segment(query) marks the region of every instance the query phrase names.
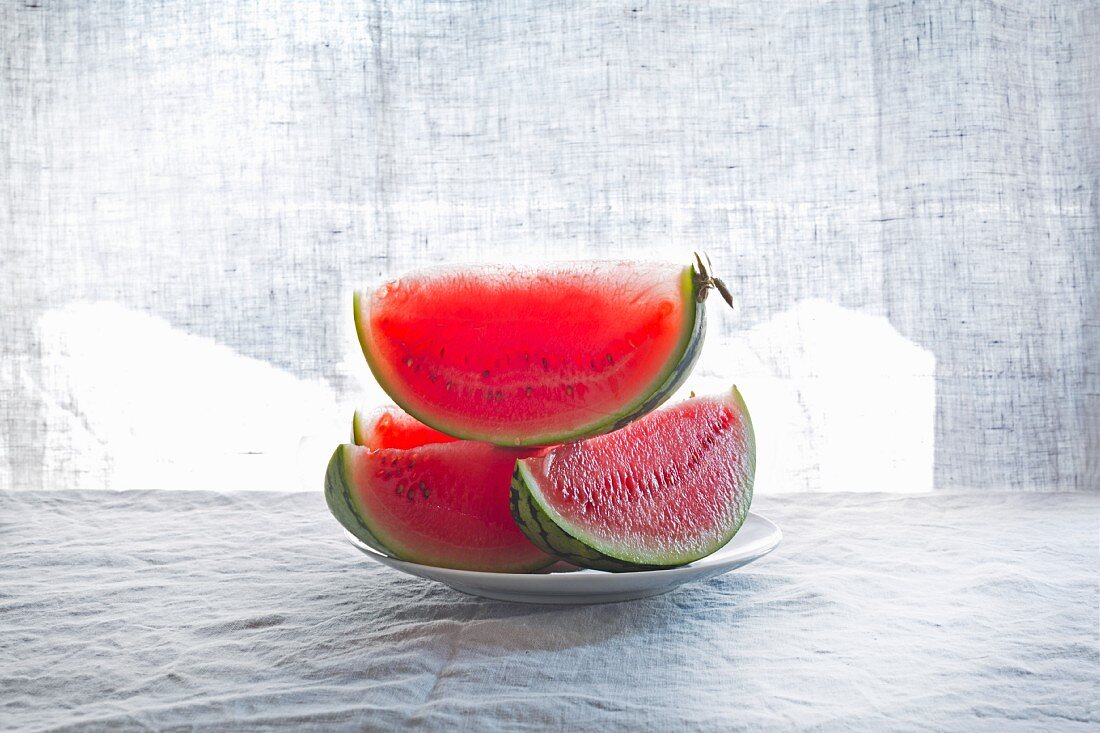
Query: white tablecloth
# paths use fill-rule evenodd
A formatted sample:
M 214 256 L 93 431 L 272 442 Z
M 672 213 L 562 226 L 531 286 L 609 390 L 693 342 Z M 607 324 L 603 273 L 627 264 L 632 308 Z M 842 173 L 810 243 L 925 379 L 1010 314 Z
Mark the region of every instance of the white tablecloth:
M 430 730 L 918 730 L 1094 730 L 1100 724 L 1097 555 L 1100 497 L 1082 494 L 952 494 L 903 498 L 882 495 L 799 495 L 758 499 L 753 508 L 780 523 L 786 535 L 777 552 L 745 570 L 648 600 L 603 606 L 554 608 L 483 601 L 375 564 L 344 543 L 319 494 L 120 492 L 0 493 L 0 729 L 361 729 L 387 731 L 411 725 Z

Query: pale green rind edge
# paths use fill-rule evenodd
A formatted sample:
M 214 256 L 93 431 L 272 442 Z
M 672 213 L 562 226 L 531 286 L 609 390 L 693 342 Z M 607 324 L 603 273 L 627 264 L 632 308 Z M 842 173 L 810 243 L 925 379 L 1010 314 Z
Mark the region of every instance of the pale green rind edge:
M 567 432 L 533 436 L 518 440 L 474 432 L 447 423 L 410 406 L 406 400 L 391 387 L 383 375 L 381 365 L 373 355 L 367 325 L 361 315 L 362 299 L 370 295 L 356 290 L 353 294 L 353 310 L 355 327 L 358 340 L 368 366 L 378 384 L 405 412 L 430 427 L 453 437 L 469 440 L 477 440 L 507 447 L 522 447 L 552 445 L 574 441 L 613 431 L 647 414 L 665 402 L 683 384 L 700 355 L 706 327 L 705 302 L 698 302 L 694 268 L 687 266 L 681 273 L 681 292 L 686 302 L 685 313 L 689 314 L 690 323 L 685 322 L 678 347 L 661 374 L 654 380 L 652 389 L 642 390 L 638 399 L 618 412 L 605 416 L 602 421 Z
M 363 445 L 363 443 L 359 426 L 360 415 L 358 410 L 355 410 L 352 418 L 352 443 L 356 445 Z
M 749 470 L 737 511 L 729 530 L 721 537 L 697 552 L 678 555 L 655 555 L 648 557 L 628 553 L 589 537 L 554 510 L 544 501 L 537 481 L 531 474 L 524 460 L 519 460 L 513 476 L 512 489 L 512 505 L 513 515 L 521 529 L 540 548 L 574 564 L 615 572 L 625 572 L 683 565 L 700 559 L 718 550 L 732 539 L 743 524 L 751 504 L 756 465 L 756 441 L 750 413 L 740 391 L 733 385 L 730 395 L 744 420 L 748 453 Z

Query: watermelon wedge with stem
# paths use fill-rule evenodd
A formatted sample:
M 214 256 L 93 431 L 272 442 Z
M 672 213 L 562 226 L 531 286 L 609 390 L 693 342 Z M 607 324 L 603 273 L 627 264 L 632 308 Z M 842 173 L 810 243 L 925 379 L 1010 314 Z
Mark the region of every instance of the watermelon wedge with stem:
M 612 431 L 657 408 L 683 383 L 699 355 L 706 326 L 705 299 L 714 287 L 730 302 L 728 291 L 698 256 L 695 266 L 626 262 L 574 262 L 533 269 L 501 266 L 427 269 L 354 296 L 355 325 L 362 350 L 377 381 L 397 404 L 424 424 L 451 436 L 509 446 L 554 445 Z
M 510 480 L 517 458 L 534 454 L 470 441 L 456 441 L 421 424 L 395 408 L 355 413 L 352 432 L 367 445 L 339 445 L 330 460 L 325 477 L 325 495 L 330 511 L 351 534 L 381 553 L 420 564 L 490 572 L 532 572 L 556 561 L 530 542 L 512 520 L 509 501 Z
M 743 524 L 751 501 L 756 459 L 755 438 L 749 411 L 735 386 L 728 393 L 709 397 L 696 397 L 652 413 L 614 433 L 551 449 L 540 455 L 518 460 L 512 481 L 511 500 L 514 519 L 531 541 L 543 550 L 575 565 L 618 572 L 681 566 L 707 556 L 726 544 Z

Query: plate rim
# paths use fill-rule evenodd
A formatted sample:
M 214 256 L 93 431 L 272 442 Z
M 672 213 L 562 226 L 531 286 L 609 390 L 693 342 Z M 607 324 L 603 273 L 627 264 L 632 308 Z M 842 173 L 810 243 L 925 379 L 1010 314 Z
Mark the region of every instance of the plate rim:
M 730 566 L 731 570 L 766 556 L 776 549 L 783 540 L 783 532 L 776 523 L 756 512 L 750 511 L 746 514 L 745 524 L 751 519 L 764 524 L 768 533 L 731 557 L 717 557 L 721 552 L 738 538 L 740 531 L 724 545 L 713 553 L 690 564 L 670 568 L 619 573 L 583 568 L 574 572 L 552 573 L 527 572 L 522 573 L 475 571 L 420 564 L 386 555 L 364 543 L 347 530 L 343 530 L 344 539 L 352 546 L 375 561 L 411 575 L 431 580 L 441 580 L 436 575 L 442 575 L 460 583 L 486 583 L 497 585 L 503 582 L 532 586 L 556 583 L 553 578 L 569 579 L 581 582 L 608 581 L 612 578 L 653 579 L 661 578 L 675 584 L 679 576 L 689 576 Z M 599 580 L 584 581 L 580 578 L 590 578 Z

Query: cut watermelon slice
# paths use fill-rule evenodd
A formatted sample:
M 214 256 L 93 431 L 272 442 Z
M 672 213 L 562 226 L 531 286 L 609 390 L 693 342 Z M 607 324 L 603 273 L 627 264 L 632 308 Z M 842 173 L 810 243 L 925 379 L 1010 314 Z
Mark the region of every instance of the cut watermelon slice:
M 402 449 L 413 448 L 432 443 L 442 443 L 453 442 L 458 439 L 435 430 L 427 426 L 395 407 L 390 406 L 373 409 L 356 410 L 353 417 L 353 443 L 373 449 L 393 448 Z
M 470 441 L 460 441 L 441 435 L 394 408 L 369 414 L 357 413 L 354 423 L 357 436 L 369 445 L 340 445 L 332 455 L 325 478 L 326 503 L 337 520 L 357 538 L 382 553 L 405 560 L 442 567 L 497 572 L 529 572 L 546 566 L 555 561 L 528 541 L 512 520 L 509 504 L 509 483 L 517 458 L 532 455 L 532 451 L 521 452 Z
M 726 291 L 701 263 L 697 268 L 647 263 L 584 262 L 539 269 L 488 267 L 426 270 L 385 285 L 371 293 L 354 294 L 355 321 L 362 349 L 378 382 L 398 405 L 422 422 L 449 435 L 509 446 L 550 445 L 611 431 L 656 408 L 682 384 L 698 356 L 705 329 L 704 299 L 711 286 Z
M 533 543 L 549 553 L 576 565 L 613 571 L 630 571 L 683 565 L 707 556 L 727 543 L 739 529 L 750 506 L 755 468 L 755 437 L 747 407 L 735 387 L 727 394 L 714 397 L 698 397 L 653 413 L 614 433 L 559 447 L 517 463 L 512 483 L 512 509 L 514 518 Z

